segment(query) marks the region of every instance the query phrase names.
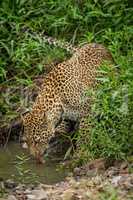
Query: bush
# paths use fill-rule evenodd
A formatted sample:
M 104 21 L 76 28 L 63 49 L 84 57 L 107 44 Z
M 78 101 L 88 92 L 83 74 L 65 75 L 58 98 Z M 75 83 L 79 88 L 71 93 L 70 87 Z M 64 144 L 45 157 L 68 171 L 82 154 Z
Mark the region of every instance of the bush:
M 109 41 L 109 47 L 114 55 L 114 59 L 116 63 L 113 70 L 105 65 L 101 67 L 102 74 L 103 72 L 105 77 L 101 78 L 101 83 L 95 91 L 93 91 L 93 95 L 95 95 L 95 102 L 92 108 L 92 113 L 88 119 L 88 123 L 91 123 L 91 130 L 85 133 L 81 130 L 78 135 L 78 146 L 80 147 L 76 153 L 79 158 L 78 162 L 83 162 L 93 158 L 103 157 L 117 159 L 125 159 L 129 156 L 133 154 L 133 124 L 132 126 L 133 118 L 133 78 L 132 47 L 131 40 L 132 34 L 132 30 L 128 27 L 124 27 L 123 30 L 117 32 L 113 32 L 110 30 L 106 31 L 106 34 L 102 37 Z

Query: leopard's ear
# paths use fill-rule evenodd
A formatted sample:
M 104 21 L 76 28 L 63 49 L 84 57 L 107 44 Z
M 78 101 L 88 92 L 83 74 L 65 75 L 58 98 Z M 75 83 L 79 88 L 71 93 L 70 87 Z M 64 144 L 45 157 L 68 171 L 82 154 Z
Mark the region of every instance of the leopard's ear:
M 26 115 L 27 115 L 31 112 L 29 111 L 31 110 L 27 109 L 21 113 L 21 120 L 24 121 Z

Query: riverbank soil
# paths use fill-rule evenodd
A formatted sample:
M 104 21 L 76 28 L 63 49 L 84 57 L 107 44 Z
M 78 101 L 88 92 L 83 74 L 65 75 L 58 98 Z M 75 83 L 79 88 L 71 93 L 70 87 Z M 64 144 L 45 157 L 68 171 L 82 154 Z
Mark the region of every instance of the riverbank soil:
M 15 200 L 133 200 L 133 174 L 129 172 L 132 170 L 132 164 L 130 163 L 119 161 L 115 161 L 112 165 L 107 167 L 105 159 L 99 159 L 90 162 L 83 166 L 78 168 L 74 169 L 70 176 L 66 177 L 65 180 L 54 184 L 43 184 L 39 183 L 34 186 L 34 183 L 29 185 L 21 184 L 17 184 L 9 180 L 5 182 L 1 180 L 0 185 L 1 183 L 1 197 L 3 189 L 3 197 L 0 199 Z

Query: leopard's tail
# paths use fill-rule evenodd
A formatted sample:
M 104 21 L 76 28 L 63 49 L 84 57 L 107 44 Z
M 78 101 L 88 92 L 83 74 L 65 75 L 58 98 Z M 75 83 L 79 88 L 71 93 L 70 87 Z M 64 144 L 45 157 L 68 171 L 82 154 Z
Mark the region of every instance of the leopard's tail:
M 39 33 L 37 33 L 26 27 L 25 26 L 22 30 L 22 32 L 24 32 L 31 36 L 32 37 L 36 39 L 44 40 L 43 41 L 44 43 L 48 43 L 50 45 L 54 45 L 55 47 L 59 47 L 66 50 L 68 52 L 72 54 L 77 50 L 77 48 L 71 44 L 72 43 L 62 41 L 47 35 L 43 32 Z

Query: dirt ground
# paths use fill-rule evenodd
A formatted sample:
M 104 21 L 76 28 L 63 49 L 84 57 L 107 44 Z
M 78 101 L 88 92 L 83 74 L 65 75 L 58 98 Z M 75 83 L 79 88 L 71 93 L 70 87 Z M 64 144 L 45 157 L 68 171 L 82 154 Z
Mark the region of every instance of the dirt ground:
M 30 185 L 16 184 L 10 180 L 11 181 L 1 182 L 1 186 L 7 193 L 0 199 L 3 200 L 133 200 L 133 174 L 130 172 L 132 168 L 132 163 L 120 162 L 114 162 L 112 166 L 106 167 L 106 161 L 103 159 L 99 159 L 90 162 L 83 166 L 79 168 L 75 168 L 71 174 L 63 181 L 52 185 L 41 184 L 41 183 L 35 186 L 34 184 Z

